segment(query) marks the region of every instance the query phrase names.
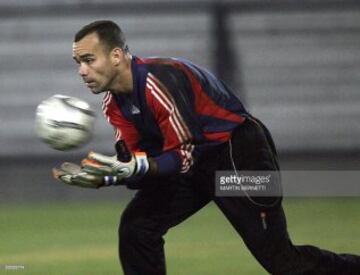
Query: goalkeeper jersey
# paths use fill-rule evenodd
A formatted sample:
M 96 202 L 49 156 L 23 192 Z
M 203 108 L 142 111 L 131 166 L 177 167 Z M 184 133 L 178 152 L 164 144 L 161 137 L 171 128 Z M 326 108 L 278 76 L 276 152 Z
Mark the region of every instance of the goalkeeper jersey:
M 103 112 L 108 122 L 114 127 L 116 141 L 123 140 L 131 152 L 144 151 L 156 161 L 160 175 L 166 175 L 188 172 L 198 157 L 205 151 L 210 150 L 216 146 L 229 140 L 233 129 L 243 122 L 249 115 L 240 101 L 230 89 L 220 80 L 206 70 L 186 60 L 173 58 L 140 58 L 132 56 L 133 92 L 128 94 L 117 94 L 110 92 L 106 93 L 103 100 Z

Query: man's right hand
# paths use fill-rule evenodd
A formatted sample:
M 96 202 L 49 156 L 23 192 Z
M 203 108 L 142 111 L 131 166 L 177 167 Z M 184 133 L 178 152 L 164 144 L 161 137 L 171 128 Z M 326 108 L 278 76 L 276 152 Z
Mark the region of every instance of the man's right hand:
M 74 185 L 87 188 L 99 188 L 105 185 L 104 176 L 95 175 L 85 172 L 80 166 L 73 163 L 65 162 L 58 168 L 53 168 L 53 174 L 54 178 L 59 180 L 65 183 L 70 185 Z

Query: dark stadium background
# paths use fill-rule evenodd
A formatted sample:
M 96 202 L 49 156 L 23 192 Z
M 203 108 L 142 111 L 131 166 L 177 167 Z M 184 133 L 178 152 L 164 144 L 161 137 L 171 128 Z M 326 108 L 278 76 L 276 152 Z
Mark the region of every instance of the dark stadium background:
M 290 1 L 268 1 L 248 0 L 230 1 L 191 0 L 175 1 L 55 0 L 13 0 L 0 2 L 0 209 L 10 209 L 21 206 L 24 210 L 39 205 L 63 205 L 74 203 L 100 205 L 104 203 L 124 204 L 133 193 L 121 188 L 98 190 L 85 190 L 64 186 L 52 179 L 51 168 L 65 160 L 78 161 L 91 149 L 109 154 L 113 154 L 112 129 L 106 123 L 101 114 L 101 96 L 93 96 L 82 83 L 71 55 L 73 35 L 83 25 L 97 19 L 111 19 L 118 23 L 126 34 L 131 53 L 141 56 L 177 56 L 189 59 L 213 71 L 238 91 L 238 95 L 253 115 L 259 117 L 268 127 L 274 136 L 283 169 L 308 170 L 358 170 L 360 166 L 360 91 L 360 3 L 354 0 Z M 96 130 L 93 140 L 84 148 L 67 153 L 51 150 L 36 137 L 33 125 L 36 107 L 40 101 L 57 93 L 76 96 L 87 100 L 97 112 Z M 3 210 L 0 231 L 7 230 L 17 226 Z M 359 198 L 344 198 L 326 202 L 336 208 L 351 201 L 358 204 Z M 5 255 L 11 253 L 0 248 L 0 275 L 2 265 L 7 264 Z M 358 206 L 353 215 L 353 223 L 359 224 Z M 301 221 L 311 224 L 310 218 Z M 356 242 L 354 251 L 360 247 Z M 340 213 L 338 224 L 342 222 Z M 116 260 L 116 247 L 113 256 Z M 5 235 L 1 241 L 6 243 Z

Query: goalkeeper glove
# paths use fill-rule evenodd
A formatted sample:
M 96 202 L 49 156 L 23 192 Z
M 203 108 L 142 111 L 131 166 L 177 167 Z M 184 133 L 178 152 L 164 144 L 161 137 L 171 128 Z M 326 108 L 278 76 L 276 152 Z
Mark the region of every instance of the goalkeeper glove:
M 149 162 L 145 153 L 143 152 L 138 152 L 134 154 L 131 154 L 131 159 L 127 162 L 119 161 L 116 156 L 108 156 L 104 155 L 94 152 L 90 152 L 87 158 L 82 161 L 82 166 L 83 171 L 94 176 L 103 177 L 105 185 L 115 185 L 123 183 L 123 180 L 126 179 L 137 180 L 141 178 L 146 174 L 149 169 Z
M 53 177 L 65 183 L 70 185 L 74 185 L 89 188 L 98 188 L 105 185 L 104 177 L 87 173 L 78 165 L 68 162 L 64 162 L 60 168 L 53 168 Z

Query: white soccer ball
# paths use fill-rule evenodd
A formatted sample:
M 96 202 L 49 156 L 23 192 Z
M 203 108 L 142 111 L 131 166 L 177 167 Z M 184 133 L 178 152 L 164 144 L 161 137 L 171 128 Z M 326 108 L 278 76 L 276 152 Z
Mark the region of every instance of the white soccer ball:
M 52 148 L 63 151 L 69 150 L 81 147 L 91 139 L 93 132 L 95 117 L 95 115 L 88 103 L 80 99 L 73 97 L 62 95 L 55 95 L 39 103 L 37 108 L 35 122 L 35 130 L 40 139 L 46 143 Z

